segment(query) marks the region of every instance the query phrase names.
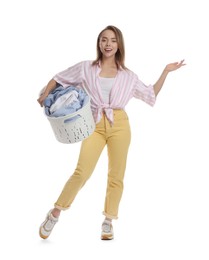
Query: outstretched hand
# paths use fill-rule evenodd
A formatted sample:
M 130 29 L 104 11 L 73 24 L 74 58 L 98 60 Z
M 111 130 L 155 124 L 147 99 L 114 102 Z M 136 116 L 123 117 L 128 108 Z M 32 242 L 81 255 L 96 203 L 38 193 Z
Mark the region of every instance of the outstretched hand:
M 174 71 L 180 68 L 181 68 L 181 67 L 186 65 L 184 62 L 184 60 L 179 61 L 181 62 L 177 62 L 171 63 L 167 65 L 166 64 L 165 71 L 169 72 Z

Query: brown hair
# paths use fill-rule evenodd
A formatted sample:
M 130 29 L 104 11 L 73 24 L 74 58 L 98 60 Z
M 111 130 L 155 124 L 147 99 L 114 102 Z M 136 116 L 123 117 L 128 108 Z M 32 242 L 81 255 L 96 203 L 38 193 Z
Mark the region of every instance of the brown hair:
M 115 61 L 118 68 L 118 70 L 121 66 L 123 69 L 127 69 L 125 66 L 124 62 L 125 60 L 125 51 L 123 35 L 121 31 L 116 27 L 111 25 L 109 25 L 100 32 L 97 38 L 97 56 L 96 60 L 93 61 L 92 65 L 96 65 L 102 58 L 102 53 L 100 49 L 99 44 L 100 38 L 102 34 L 105 30 L 110 30 L 114 32 L 115 34 L 118 45 L 118 49 L 115 55 Z

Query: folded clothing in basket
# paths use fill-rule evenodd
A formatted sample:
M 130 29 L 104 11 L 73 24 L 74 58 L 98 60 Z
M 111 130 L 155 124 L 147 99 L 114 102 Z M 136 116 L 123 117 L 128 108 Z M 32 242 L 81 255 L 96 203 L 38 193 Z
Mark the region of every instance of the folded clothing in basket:
M 82 89 L 77 87 L 71 86 L 64 88 L 63 86 L 59 85 L 48 95 L 48 96 L 44 101 L 45 113 L 47 116 L 56 117 L 65 116 L 73 113 L 77 111 L 83 107 L 88 101 L 89 97 L 86 92 Z M 73 120 L 77 119 L 74 116 L 72 120 Z M 68 120 L 71 121 L 71 119 Z

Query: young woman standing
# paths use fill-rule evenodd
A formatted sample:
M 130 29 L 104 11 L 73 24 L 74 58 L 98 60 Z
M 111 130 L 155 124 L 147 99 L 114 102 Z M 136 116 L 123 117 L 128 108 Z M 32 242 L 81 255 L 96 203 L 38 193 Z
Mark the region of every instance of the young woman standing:
M 65 185 L 53 208 L 48 213 L 45 220 L 41 225 L 39 231 L 41 238 L 46 239 L 50 235 L 53 228 L 57 222 L 61 211 L 68 209 L 71 205 L 80 189 L 82 188 L 93 172 L 97 162 L 105 145 L 107 145 L 108 157 L 108 178 L 106 194 L 103 213 L 105 218 L 102 224 L 101 239 L 106 240 L 114 239 L 112 220 L 118 218 L 118 214 L 119 206 L 123 191 L 123 181 L 125 172 L 127 156 L 131 137 L 130 128 L 128 117 L 124 109 L 127 104 L 132 97 L 137 98 L 153 106 L 159 93 L 169 72 L 176 70 L 185 65 L 184 60 L 166 65 L 162 73 L 157 82 L 153 85 L 146 86 L 143 82 L 139 80 L 136 74 L 127 68 L 124 63 L 125 55 L 124 42 L 122 33 L 116 26 L 108 26 L 100 32 L 97 39 L 97 58 L 93 61 L 83 61 L 55 75 L 48 83 L 43 94 L 38 99 L 39 104 L 43 107 L 44 101 L 51 91 L 55 89 L 58 83 L 65 87 L 72 85 L 86 88 L 90 94 L 91 98 L 91 108 L 96 124 L 96 128 L 93 134 L 83 141 L 80 149 L 80 153 L 76 169 Z

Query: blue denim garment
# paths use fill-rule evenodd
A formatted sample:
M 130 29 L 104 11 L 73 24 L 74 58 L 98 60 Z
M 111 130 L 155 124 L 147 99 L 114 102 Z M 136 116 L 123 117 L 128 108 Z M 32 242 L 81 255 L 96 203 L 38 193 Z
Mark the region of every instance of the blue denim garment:
M 85 91 L 83 89 L 72 86 L 66 88 L 62 87 L 64 86 L 58 85 L 48 96 L 44 101 L 45 113 L 47 116 L 58 117 L 63 116 L 74 113 L 80 109 L 88 102 L 89 98 Z M 59 97 L 71 91 L 77 91 L 78 93 L 78 100 L 73 102 L 68 106 L 62 107 L 52 113 L 50 112 L 50 108 L 52 104 L 54 104 Z

